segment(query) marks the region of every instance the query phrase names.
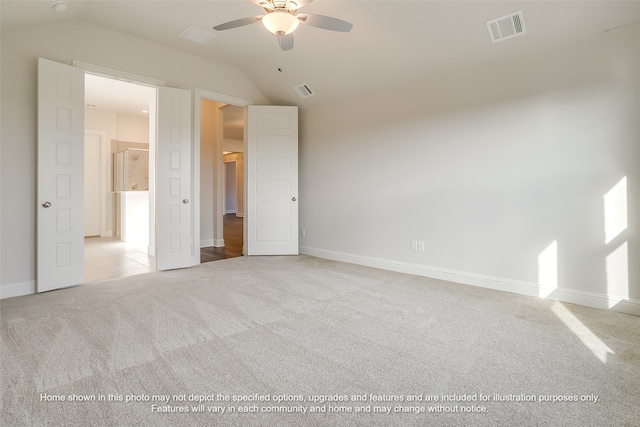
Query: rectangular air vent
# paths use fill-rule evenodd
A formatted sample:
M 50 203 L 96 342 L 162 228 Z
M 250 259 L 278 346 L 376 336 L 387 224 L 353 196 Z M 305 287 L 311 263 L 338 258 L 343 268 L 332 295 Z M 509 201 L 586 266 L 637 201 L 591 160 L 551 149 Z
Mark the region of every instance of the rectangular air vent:
M 179 35 L 179 36 L 188 40 L 196 42 L 196 43 L 205 44 L 216 36 L 213 34 L 192 26 L 189 26 L 183 30 Z
M 309 87 L 307 84 L 303 84 L 296 86 L 293 88 L 301 98 L 305 98 L 314 95 L 314 93 Z
M 487 26 L 491 37 L 492 43 L 494 43 L 522 35 L 526 33 L 522 11 L 518 11 L 510 14 L 487 22 Z

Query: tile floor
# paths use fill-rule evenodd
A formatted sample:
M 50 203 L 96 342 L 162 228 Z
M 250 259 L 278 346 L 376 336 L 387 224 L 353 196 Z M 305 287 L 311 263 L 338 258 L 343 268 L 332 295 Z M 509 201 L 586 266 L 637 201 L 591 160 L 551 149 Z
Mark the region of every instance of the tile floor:
M 142 248 L 122 241 L 114 237 L 87 237 L 84 244 L 85 264 L 85 274 L 84 279 L 86 283 L 94 282 L 118 278 L 155 271 L 155 264 L 154 257 L 150 256 L 146 253 L 146 248 Z
M 155 271 L 155 262 L 154 257 L 147 254 L 147 248 L 138 246 L 124 242 L 115 237 L 85 237 L 84 242 L 85 266 L 84 282 L 89 283 L 135 275 Z M 218 248 L 210 247 L 201 248 L 201 262 L 206 262 L 242 256 L 243 232 L 243 218 L 232 214 L 224 215 L 224 233 L 225 247 Z

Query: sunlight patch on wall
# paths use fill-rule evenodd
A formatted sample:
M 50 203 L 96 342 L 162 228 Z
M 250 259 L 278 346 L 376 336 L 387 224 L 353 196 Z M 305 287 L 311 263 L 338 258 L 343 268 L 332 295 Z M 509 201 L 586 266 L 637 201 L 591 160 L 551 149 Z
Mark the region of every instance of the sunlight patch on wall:
M 604 208 L 604 218 L 605 244 L 609 244 L 626 230 L 628 226 L 627 205 L 627 177 L 625 176 L 617 183 L 603 196 Z M 629 288 L 628 243 L 624 241 L 606 257 L 606 263 L 607 295 L 609 298 L 609 308 L 611 308 L 621 301 L 629 299 Z
M 558 266 L 557 245 L 557 241 L 554 240 L 546 249 L 539 254 L 538 259 L 538 281 L 539 297 L 544 298 L 548 297 L 551 293 L 557 289 L 558 285 Z
M 583 344 L 603 363 L 607 363 L 607 354 L 615 354 L 615 352 L 611 349 L 602 341 L 560 302 L 555 302 L 551 309 L 552 311 Z
M 609 309 L 622 300 L 629 300 L 629 280 L 628 257 L 628 247 L 627 242 L 625 242 L 607 256 L 606 263 L 607 289 L 607 294 L 609 298 Z
M 627 228 L 627 178 L 625 176 L 603 196 L 604 201 L 605 239 L 605 243 L 608 244 Z

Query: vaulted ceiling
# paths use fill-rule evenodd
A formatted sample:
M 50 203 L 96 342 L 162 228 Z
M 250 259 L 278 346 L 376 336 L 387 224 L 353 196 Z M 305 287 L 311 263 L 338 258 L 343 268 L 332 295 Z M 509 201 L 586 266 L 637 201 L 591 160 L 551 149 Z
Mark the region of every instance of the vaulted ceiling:
M 348 33 L 333 32 L 301 24 L 295 32 L 295 48 L 284 52 L 279 49 L 275 36 L 258 23 L 217 33 L 212 27 L 231 20 L 263 14 L 265 10 L 248 0 L 168 1 L 133 1 L 67 0 L 67 11 L 55 12 L 50 5 L 56 1 L 23 0 L 13 1 L 2 0 L 0 13 L 2 29 L 73 19 L 84 20 L 237 67 L 245 74 L 272 103 L 311 107 L 331 102 L 337 99 L 442 76 L 475 67 L 515 60 L 588 39 L 606 31 L 640 22 L 640 1 L 634 1 L 384 1 L 355 0 L 351 1 L 316 0 L 303 7 L 300 12 L 327 15 L 351 22 L 354 29 Z M 527 35 L 492 44 L 486 22 L 522 9 Z M 209 32 L 215 36 L 206 44 L 195 43 L 177 35 L 190 26 Z M 293 86 L 306 83 L 316 95 L 301 100 Z

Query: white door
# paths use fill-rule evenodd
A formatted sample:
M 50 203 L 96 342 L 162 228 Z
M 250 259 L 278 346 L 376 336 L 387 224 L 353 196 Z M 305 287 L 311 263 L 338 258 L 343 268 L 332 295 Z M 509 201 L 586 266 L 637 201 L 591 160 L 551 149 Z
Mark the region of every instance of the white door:
M 38 64 L 38 138 L 37 257 L 37 291 L 41 292 L 70 286 L 82 283 L 84 274 L 83 165 L 84 138 L 84 72 L 76 68 L 40 58 Z
M 102 143 L 100 134 L 86 133 L 84 135 L 84 236 L 99 236 L 101 229 L 101 203 L 100 199 L 101 193 L 101 177 Z
M 248 106 L 247 119 L 247 176 L 246 245 L 248 255 L 298 255 L 298 249 L 298 110 L 296 106 Z
M 158 121 L 156 175 L 156 270 L 166 270 L 191 266 L 192 232 L 192 220 L 191 151 L 191 91 L 159 86 L 158 97 Z

